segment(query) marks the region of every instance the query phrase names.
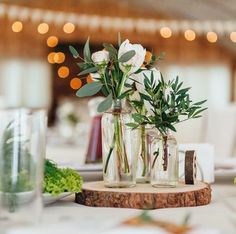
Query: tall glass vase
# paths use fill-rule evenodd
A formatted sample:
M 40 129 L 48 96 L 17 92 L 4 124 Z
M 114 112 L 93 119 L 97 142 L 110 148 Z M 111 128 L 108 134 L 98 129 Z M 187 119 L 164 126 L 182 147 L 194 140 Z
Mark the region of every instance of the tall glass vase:
M 151 158 L 152 156 L 151 163 L 151 185 L 154 187 L 176 187 L 178 183 L 179 174 L 178 171 L 179 166 L 178 157 L 178 147 L 177 142 L 173 135 L 169 131 L 166 135 L 161 134 L 157 134 L 157 132 L 152 132 L 151 135 Z
M 36 110 L 20 108 L 18 109 L 9 109 L 0 111 L 0 164 L 0 226 L 6 228 L 13 225 L 23 225 L 37 222 L 39 220 L 42 208 L 42 197 L 43 163 L 43 159 L 45 155 L 46 111 L 39 109 Z
M 135 154 L 137 154 L 137 163 L 136 182 L 139 183 L 149 183 L 150 181 L 150 162 L 151 138 L 149 134 L 150 129 L 151 130 L 150 126 L 142 125 L 140 127 L 133 131 L 137 132 L 136 133 L 135 137 L 136 141 L 134 148 L 135 146 Z
M 134 139 L 133 136 L 134 133 L 131 128 L 127 127 L 126 124 L 132 122 L 131 115 L 129 111 L 122 109 L 120 100 L 116 100 L 113 105 L 113 108 L 109 111 L 103 114 L 102 121 L 102 140 L 103 162 L 103 170 L 104 186 L 113 188 L 122 187 L 131 187 L 135 186 L 136 182 L 136 160 L 133 154 Z

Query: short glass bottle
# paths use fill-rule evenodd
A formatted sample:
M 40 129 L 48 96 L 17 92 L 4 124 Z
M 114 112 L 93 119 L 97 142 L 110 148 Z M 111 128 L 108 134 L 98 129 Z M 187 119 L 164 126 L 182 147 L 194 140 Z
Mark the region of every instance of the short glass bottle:
M 151 137 L 151 185 L 154 187 L 176 187 L 178 183 L 179 178 L 179 174 L 178 169 L 179 169 L 178 154 L 178 146 L 177 142 L 175 138 L 169 130 L 166 134 L 159 134 L 156 130 L 149 133 Z

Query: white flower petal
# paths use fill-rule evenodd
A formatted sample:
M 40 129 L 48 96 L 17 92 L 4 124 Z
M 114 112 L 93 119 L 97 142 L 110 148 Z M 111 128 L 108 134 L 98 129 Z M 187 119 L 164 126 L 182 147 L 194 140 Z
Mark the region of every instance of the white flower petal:
M 121 45 L 118 52 L 118 58 L 119 58 L 124 54 L 129 51 L 133 50 L 135 51 L 135 55 L 128 61 L 124 63 L 120 63 L 119 65 L 120 69 L 124 72 L 126 72 L 126 66 L 131 66 L 131 68 L 128 74 L 132 74 L 136 72 L 139 68 L 140 69 L 144 61 L 146 53 L 146 49 L 143 48 L 142 45 L 138 44 L 131 44 L 127 38 Z
M 104 50 L 100 50 L 102 51 L 98 51 L 92 54 L 91 59 L 92 57 L 93 62 L 98 64 L 107 63 L 109 62 L 109 52 L 108 52 Z

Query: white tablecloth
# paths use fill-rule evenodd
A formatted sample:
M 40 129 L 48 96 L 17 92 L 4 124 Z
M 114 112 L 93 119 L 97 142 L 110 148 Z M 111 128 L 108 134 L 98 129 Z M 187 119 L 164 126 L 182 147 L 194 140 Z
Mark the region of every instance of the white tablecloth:
M 72 196 L 60 201 L 45 208 L 43 212 L 43 216 L 41 224 L 35 227 L 13 230 L 8 233 L 13 234 L 36 234 L 40 233 L 49 234 L 60 234 L 64 233 L 69 234 L 95 234 L 102 233 L 106 234 L 121 233 L 123 234 L 130 233 L 134 234 L 139 233 L 153 233 L 160 234 L 160 232 L 145 228 L 146 229 L 129 229 L 119 226 L 122 221 L 130 217 L 140 214 L 141 210 L 130 209 L 108 208 L 96 208 L 79 205 L 73 202 L 74 198 Z M 154 210 L 149 211 L 150 215 L 158 219 L 179 223 L 181 223 L 184 217 L 187 213 L 191 213 L 190 224 L 203 227 L 204 228 L 211 228 L 211 230 L 207 229 L 203 232 L 198 231 L 197 234 L 204 233 L 209 234 L 224 233 L 231 234 L 236 233 L 236 186 L 229 184 L 214 184 L 212 187 L 212 203 L 206 206 L 187 208 L 177 208 Z

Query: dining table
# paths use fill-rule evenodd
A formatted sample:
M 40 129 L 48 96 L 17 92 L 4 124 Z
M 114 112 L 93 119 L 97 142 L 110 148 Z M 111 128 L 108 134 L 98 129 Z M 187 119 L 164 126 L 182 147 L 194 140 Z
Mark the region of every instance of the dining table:
M 137 209 L 119 208 L 91 207 L 82 205 L 75 203 L 75 193 L 52 203 L 45 204 L 40 222 L 37 224 L 26 226 L 15 226 L 9 229 L 6 234 L 65 234 L 129 234 L 169 234 L 165 230 L 152 226 L 128 226 L 123 223 L 134 217 L 140 216 L 144 210 Z M 194 228 L 189 234 L 236 234 L 236 186 L 233 182 L 233 178 L 227 177 L 217 177 L 214 182 L 209 182 L 211 187 L 211 200 L 210 204 L 204 206 L 158 209 L 148 210 L 147 213 L 154 220 L 168 222 L 176 224 L 181 224 L 187 215 L 189 218 L 189 226 Z M 64 167 L 73 167 L 78 169 L 85 182 L 102 180 L 102 172 L 99 165 L 93 166 L 91 172 L 89 164 L 84 170 L 84 165 L 86 152 L 86 148 L 79 145 L 74 147 L 57 144 L 55 145 L 51 144 L 47 146 L 47 156 L 52 160 Z
M 151 233 L 168 234 L 163 230 L 150 226 L 130 226 L 124 225 L 124 221 L 133 217 L 139 216 L 143 211 L 138 209 L 116 208 L 92 207 L 82 205 L 75 203 L 75 195 L 71 195 L 63 199 L 55 202 L 44 207 L 42 217 L 40 223 L 32 226 L 11 228 L 6 234 L 36 234 L 40 233 L 49 234 L 60 234 L 64 233 L 69 234 L 97 234 L 102 233 L 107 234 L 132 233 L 136 234 L 143 233 L 147 234 Z M 187 214 L 189 217 L 189 225 L 198 229 L 194 229 L 189 233 L 204 234 L 231 234 L 236 233 L 236 187 L 228 181 L 217 181 L 213 184 L 211 184 L 212 192 L 212 199 L 209 205 L 193 207 L 177 208 L 171 208 L 148 210 L 147 212 L 153 219 L 177 224 L 181 224 L 186 216 Z

